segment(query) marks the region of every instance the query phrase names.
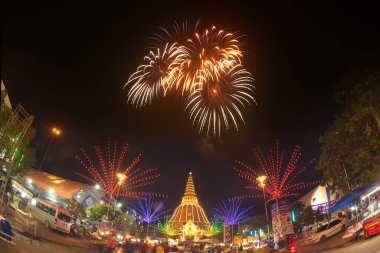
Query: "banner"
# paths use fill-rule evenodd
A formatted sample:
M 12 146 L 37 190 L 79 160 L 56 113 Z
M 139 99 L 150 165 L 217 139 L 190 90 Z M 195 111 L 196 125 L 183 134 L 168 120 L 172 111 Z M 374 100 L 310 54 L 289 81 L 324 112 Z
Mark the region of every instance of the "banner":
M 224 224 L 224 243 L 231 243 L 232 241 L 231 226 L 227 224 Z
M 283 200 L 285 201 L 280 201 L 271 205 L 272 220 L 273 232 L 274 240 L 275 242 L 279 242 L 281 238 L 289 234 L 294 234 L 294 230 L 291 215 L 290 209 L 287 201 Z

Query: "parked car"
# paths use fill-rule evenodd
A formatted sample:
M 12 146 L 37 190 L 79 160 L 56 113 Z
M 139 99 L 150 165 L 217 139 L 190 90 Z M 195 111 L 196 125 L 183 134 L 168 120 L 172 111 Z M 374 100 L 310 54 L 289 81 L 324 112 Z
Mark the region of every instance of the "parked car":
M 337 219 L 336 220 L 330 221 L 330 222 L 319 227 L 317 229 L 315 233 L 311 235 L 313 241 L 316 242 L 320 242 L 325 240 L 344 230 L 346 226 L 346 222 L 345 220 Z
M 362 227 L 364 231 L 365 238 L 367 238 L 373 235 L 380 233 L 380 215 L 377 215 L 364 221 Z
M 69 211 L 61 207 L 46 200 L 40 198 L 36 198 L 29 202 L 27 208 L 31 213 L 32 217 L 38 220 L 44 224 L 46 228 L 57 230 L 68 234 L 70 233 L 72 224 L 71 216 Z

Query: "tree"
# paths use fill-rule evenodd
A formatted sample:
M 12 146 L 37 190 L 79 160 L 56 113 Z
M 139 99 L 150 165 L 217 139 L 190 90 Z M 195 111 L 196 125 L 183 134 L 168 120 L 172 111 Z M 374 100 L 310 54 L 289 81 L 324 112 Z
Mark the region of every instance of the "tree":
M 73 215 L 81 219 L 85 217 L 86 217 L 85 211 L 85 207 L 80 204 L 77 200 L 73 199 L 66 199 L 65 202 L 67 206 L 67 211 L 68 209 L 71 213 Z
M 310 206 L 306 206 L 303 202 L 297 201 L 291 205 L 291 210 L 294 211 L 294 212 L 296 216 L 296 220 L 295 225 L 300 228 L 301 228 L 306 225 L 309 225 L 320 222 L 320 221 L 324 220 L 325 216 L 324 215 L 319 209 L 315 210 Z
M 95 207 L 90 207 L 89 210 L 89 218 L 91 221 L 95 221 L 99 222 L 103 221 L 103 217 L 105 217 L 107 213 L 107 206 L 105 204 L 101 204 Z
M 133 218 L 126 213 L 123 213 L 114 218 L 115 227 L 116 229 L 121 231 L 125 231 L 129 233 L 130 233 L 136 230 Z
M 349 75 L 344 78 L 336 95 L 337 101 L 343 110 L 335 119 L 331 125 L 320 139 L 322 146 L 320 159 L 316 169 L 323 172 L 323 181 L 330 187 L 333 192 L 339 189 L 345 193 L 354 188 L 371 182 L 376 174 L 380 172 L 380 68 L 376 67 L 368 70 L 351 70 Z

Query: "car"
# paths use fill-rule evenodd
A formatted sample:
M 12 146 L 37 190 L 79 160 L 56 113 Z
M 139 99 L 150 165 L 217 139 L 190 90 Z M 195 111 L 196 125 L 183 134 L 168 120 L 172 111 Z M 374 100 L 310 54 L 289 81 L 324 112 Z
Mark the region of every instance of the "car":
M 28 203 L 27 210 L 29 210 L 33 218 L 37 219 L 45 225 L 47 229 L 52 229 L 60 231 L 67 234 L 70 234 L 72 225 L 72 219 L 69 211 L 58 205 L 50 202 L 46 200 L 39 198 L 35 198 Z
M 338 219 L 331 221 L 328 223 L 318 227 L 315 233 L 311 235 L 313 241 L 316 242 L 320 242 L 325 240 L 344 230 L 346 226 L 346 221 L 341 219 Z
M 380 232 L 380 215 L 377 215 L 375 216 L 365 220 L 362 227 L 364 231 L 365 238 L 367 238 L 373 235 L 379 234 Z

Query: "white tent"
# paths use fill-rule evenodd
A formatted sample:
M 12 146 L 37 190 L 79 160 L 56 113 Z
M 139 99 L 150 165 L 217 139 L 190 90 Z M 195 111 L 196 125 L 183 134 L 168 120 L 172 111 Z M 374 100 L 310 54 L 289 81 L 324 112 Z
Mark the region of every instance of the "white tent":
M 6 106 L 10 108 L 11 110 L 12 108 L 11 103 L 8 95 L 7 92 L 6 88 L 4 84 L 3 80 L 1 80 L 1 95 L 4 91 L 6 93 L 5 100 L 4 102 Z
M 328 191 L 329 191 L 327 186 L 318 185 L 318 186 L 300 198 L 299 197 L 298 201 L 302 202 L 307 206 L 316 206 L 328 203 Z M 337 192 L 333 193 L 330 192 L 330 201 L 331 203 L 337 200 Z

